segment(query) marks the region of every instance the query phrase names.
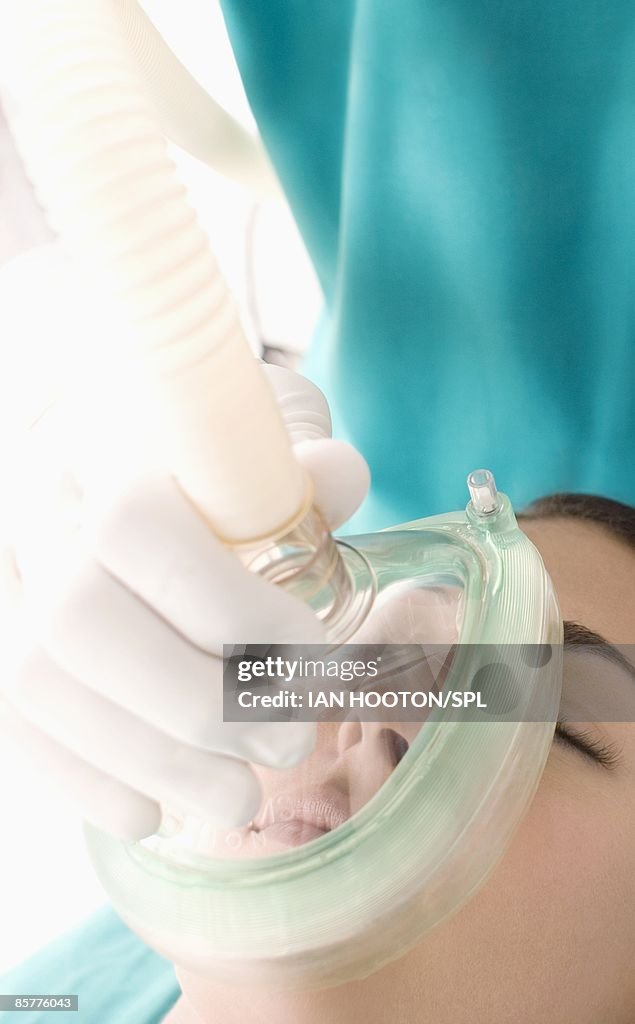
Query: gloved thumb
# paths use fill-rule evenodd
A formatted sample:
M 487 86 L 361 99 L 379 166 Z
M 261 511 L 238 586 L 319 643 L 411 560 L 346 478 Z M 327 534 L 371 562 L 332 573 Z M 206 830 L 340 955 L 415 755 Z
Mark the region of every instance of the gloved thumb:
M 311 477 L 314 485 L 314 502 L 323 514 L 331 531 L 337 529 L 358 509 L 366 496 L 370 483 L 370 471 L 364 458 L 353 446 L 343 441 L 331 439 L 331 416 L 325 396 L 313 383 L 299 374 L 282 367 L 264 364 L 263 370 L 273 390 L 296 455 Z
M 359 507 L 367 495 L 370 483 L 370 471 L 365 459 L 352 445 L 340 440 L 325 439 L 313 441 L 303 441 L 294 445 L 294 453 L 311 477 L 314 487 L 314 502 L 323 514 L 330 530 L 335 530 L 348 520 Z

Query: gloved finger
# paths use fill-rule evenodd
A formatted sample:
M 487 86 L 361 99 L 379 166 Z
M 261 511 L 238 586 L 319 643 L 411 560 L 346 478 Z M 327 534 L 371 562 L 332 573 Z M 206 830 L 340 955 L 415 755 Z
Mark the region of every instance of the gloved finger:
M 324 439 L 326 440 L 302 441 L 294 445 L 294 452 L 298 460 L 309 474 L 314 484 L 314 502 L 323 514 L 331 531 L 337 529 L 358 509 L 367 495 L 370 484 L 370 470 L 363 456 L 351 445 L 343 441 Z
M 301 375 L 286 368 L 269 364 L 262 364 L 262 370 L 273 392 L 292 444 L 305 440 L 313 440 L 330 438 L 332 429 L 330 411 L 326 398 L 317 386 Z
M 222 660 L 205 653 L 182 636 L 99 565 L 89 561 L 74 572 L 64 594 L 53 608 L 37 605 L 41 589 L 30 600 L 28 585 L 25 589 L 27 605 L 31 600 L 33 626 L 51 660 L 87 687 L 183 743 L 274 767 L 287 767 L 303 759 L 314 745 L 315 728 L 307 722 L 223 723 Z
M 13 744 L 17 756 L 27 758 L 30 765 L 35 765 L 43 778 L 69 797 L 84 818 L 105 831 L 124 839 L 136 840 L 154 834 L 160 826 L 161 811 L 158 803 L 84 761 L 30 723 L 5 700 L 0 705 L 0 732 L 3 741 Z
M 260 785 L 252 769 L 243 761 L 198 749 L 176 741 L 120 707 L 83 686 L 56 665 L 40 650 L 35 650 L 22 666 L 11 701 L 31 724 L 94 768 L 111 776 L 152 800 L 215 824 L 230 826 L 246 823 L 256 814 L 261 800 Z
M 330 529 L 337 529 L 356 511 L 366 496 L 370 483 L 370 471 L 364 458 L 354 447 L 342 441 L 331 441 L 331 419 L 328 404 L 324 395 L 314 384 L 299 374 L 282 367 L 263 364 L 263 370 L 273 390 L 296 455 L 312 477 L 315 489 L 315 503 L 325 517 Z
M 91 547 L 99 563 L 156 611 L 185 637 L 204 651 L 221 656 L 224 643 L 324 643 L 324 629 L 309 607 L 281 587 L 276 587 L 245 568 L 234 553 L 226 548 L 214 535 L 209 526 L 173 481 L 166 477 L 144 479 L 125 493 L 105 515 L 95 511 L 88 526 Z

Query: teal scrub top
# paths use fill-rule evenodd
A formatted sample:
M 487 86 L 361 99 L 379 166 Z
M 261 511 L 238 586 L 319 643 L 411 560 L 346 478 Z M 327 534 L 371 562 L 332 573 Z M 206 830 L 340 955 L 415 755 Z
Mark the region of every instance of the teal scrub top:
M 172 964 L 154 953 L 126 927 L 110 907 L 104 907 L 79 927 L 55 940 L 22 965 L 0 978 L 0 993 L 16 995 L 78 994 L 78 1011 L 0 1010 L 0 1024 L 160 1024 L 179 997 L 180 990 Z
M 473 468 L 488 466 L 517 506 L 553 491 L 587 491 L 635 504 L 635 6 L 628 0 L 397 0 L 222 0 L 227 24 L 253 111 L 287 193 L 325 293 L 325 314 L 304 370 L 324 389 L 333 407 L 335 430 L 362 450 L 374 475 L 371 502 L 354 525 L 372 529 L 466 504 L 465 475 Z

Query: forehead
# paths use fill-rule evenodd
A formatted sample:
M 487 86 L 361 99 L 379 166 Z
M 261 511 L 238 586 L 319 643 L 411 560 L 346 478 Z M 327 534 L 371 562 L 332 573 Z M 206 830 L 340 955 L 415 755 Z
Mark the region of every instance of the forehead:
M 615 644 L 635 644 L 635 551 L 597 524 L 571 519 L 522 520 L 520 526 L 540 551 L 557 593 L 564 619 L 578 622 L 601 634 Z

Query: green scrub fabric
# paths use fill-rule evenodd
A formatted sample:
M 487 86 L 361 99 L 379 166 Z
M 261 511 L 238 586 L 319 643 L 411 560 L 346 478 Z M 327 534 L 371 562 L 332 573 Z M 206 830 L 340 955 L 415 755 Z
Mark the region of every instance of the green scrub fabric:
M 336 431 L 359 447 L 370 463 L 374 484 L 371 502 L 353 525 L 372 529 L 466 504 L 465 474 L 476 467 L 488 466 L 517 506 L 555 490 L 587 491 L 635 503 L 635 45 L 635 8 L 629 0 L 397 0 L 222 0 L 225 17 L 253 112 L 287 193 L 324 290 L 327 308 L 303 371 L 323 387 L 333 407 Z
M 0 1011 L 0 1024 L 160 1024 L 180 995 L 180 990 L 172 965 L 152 951 L 125 926 L 110 907 L 104 907 L 78 928 L 61 936 L 14 970 L 0 978 L 0 993 L 17 995 L 78 994 L 78 1011 L 58 1010 L 54 1011 L 30 1010 Z

